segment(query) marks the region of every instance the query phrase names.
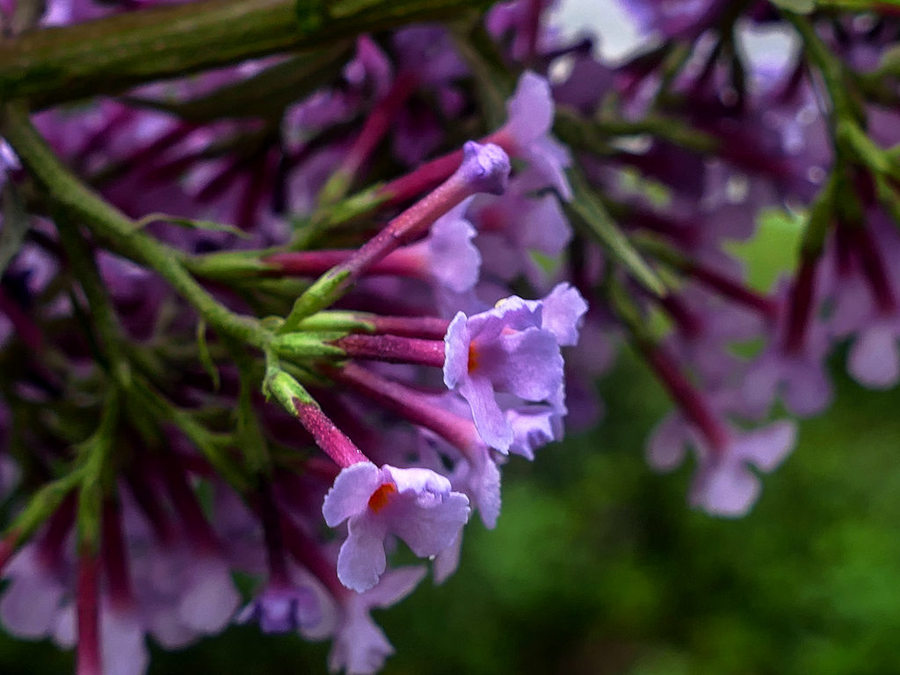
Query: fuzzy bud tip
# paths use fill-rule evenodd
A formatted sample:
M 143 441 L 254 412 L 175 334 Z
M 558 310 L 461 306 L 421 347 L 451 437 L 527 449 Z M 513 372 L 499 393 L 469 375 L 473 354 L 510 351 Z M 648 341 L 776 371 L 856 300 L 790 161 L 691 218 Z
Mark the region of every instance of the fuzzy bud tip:
M 475 191 L 499 195 L 504 193 L 507 186 L 510 170 L 510 163 L 509 158 L 505 151 L 497 145 L 489 143 L 483 145 L 473 141 L 465 142 L 463 149 L 464 156 L 460 169 L 461 176 Z

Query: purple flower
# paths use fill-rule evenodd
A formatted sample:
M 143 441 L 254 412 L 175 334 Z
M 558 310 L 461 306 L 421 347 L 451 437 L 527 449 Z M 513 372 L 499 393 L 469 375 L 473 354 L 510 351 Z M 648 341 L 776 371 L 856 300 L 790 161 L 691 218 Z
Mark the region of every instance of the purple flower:
M 42 638 L 51 635 L 58 620 L 64 598 L 67 592 L 67 574 L 62 570 L 63 564 L 57 566 L 43 554 L 38 545 L 33 543 L 25 546 L 12 558 L 4 571 L 4 577 L 8 582 L 0 602 L 0 619 L 8 632 L 20 638 Z
M 149 664 L 150 656 L 145 639 L 145 628 L 138 610 L 132 607 L 117 607 L 114 603 L 103 601 L 101 605 L 99 616 L 103 672 L 109 675 L 144 675 Z M 76 608 L 74 603 L 70 603 L 62 611 L 54 631 L 53 640 L 62 647 L 69 649 L 74 648 L 78 639 L 76 627 Z
M 448 479 L 428 469 L 399 469 L 385 464 L 381 469 L 370 463 L 360 462 L 342 470 L 324 499 L 323 512 L 326 523 L 333 528 L 348 520 L 348 537 L 340 549 L 337 566 L 338 577 L 344 585 L 359 592 L 373 588 L 386 567 L 385 537 L 395 535 L 404 541 L 418 557 L 434 556 L 453 542 L 469 516 L 469 503 L 465 495 L 453 491 Z
M 702 383 L 712 387 L 725 385 L 742 369 L 743 361 L 730 352 L 734 343 L 745 343 L 760 336 L 765 326 L 758 312 L 752 312 L 745 306 L 730 302 L 695 283 L 689 283 L 680 294 L 668 296 L 663 305 L 674 320 L 675 328 L 666 338 L 665 345 L 676 358 L 692 368 Z
M 440 286 L 454 293 L 464 293 L 474 287 L 478 280 L 480 267 L 482 259 L 478 249 L 472 242 L 476 232 L 472 225 L 464 216 L 471 199 L 465 200 L 438 219 L 431 227 L 429 236 L 422 241 L 394 251 L 383 260 L 384 264 L 406 266 L 431 279 Z
M 713 449 L 707 440 L 679 414 L 671 414 L 661 422 L 653 432 L 647 448 L 648 461 L 653 468 L 662 472 L 673 470 L 684 460 L 688 445 L 696 450 L 698 464 L 690 489 L 689 504 L 713 515 L 725 517 L 738 517 L 746 514 L 758 498 L 761 487 L 759 479 L 750 467 L 766 473 L 773 471 L 793 449 L 796 439 L 796 426 L 792 421 L 782 420 L 745 433 L 726 427 L 724 445 Z
M 900 340 L 900 317 L 895 316 L 874 321 L 858 333 L 848 355 L 848 371 L 859 383 L 870 388 L 887 389 L 895 385 L 900 377 L 900 354 L 898 354 L 898 340 Z
M 577 289 L 567 283 L 561 283 L 556 285 L 542 301 L 525 301 L 531 305 L 536 307 L 539 303 L 542 307 L 541 320 L 541 328 L 553 334 L 560 346 L 574 346 L 578 343 L 580 329 L 583 322 L 583 318 L 589 307 Z
M 372 608 L 386 608 L 395 604 L 411 593 L 427 572 L 424 567 L 404 567 L 384 573 L 377 585 L 362 593 L 347 594 L 344 598 L 333 633 L 333 644 L 328 660 L 332 673 L 343 669 L 350 675 L 367 675 L 382 669 L 386 657 L 394 651 L 381 629 L 374 623 L 369 614 Z
M 824 362 L 827 355 L 827 337 L 817 329 L 811 338 L 812 346 L 802 351 L 796 352 L 783 349 L 781 345 L 775 344 L 766 349 L 750 366 L 743 379 L 742 388 L 746 414 L 755 418 L 764 417 L 779 394 L 789 412 L 800 417 L 812 417 L 827 408 L 833 397 L 833 389 Z
M 393 34 L 392 41 L 399 62 L 416 74 L 417 80 L 425 84 L 436 85 L 448 85 L 455 80 L 459 80 L 468 74 L 468 68 L 456 50 L 449 32 L 442 27 L 435 25 L 413 25 L 397 31 Z
M 455 447 L 429 431 L 422 429 L 420 436 L 420 443 L 418 449 L 419 460 L 425 465 L 439 468 L 445 464 L 452 462 L 454 466 L 448 477 L 454 490 L 466 495 L 472 505 L 478 512 L 486 528 L 493 529 L 499 516 L 501 504 L 500 489 L 500 474 L 494 454 L 472 431 L 473 441 L 463 448 Z M 447 396 L 443 398 L 443 402 L 451 411 L 466 405 L 456 397 Z M 464 420 L 465 424 L 471 426 L 471 421 Z
M 537 34 L 533 36 L 535 51 L 541 53 L 552 48 L 556 42 L 554 32 L 544 24 L 537 27 L 532 26 L 532 11 L 542 11 L 549 3 L 545 0 L 511 0 L 497 3 L 490 9 L 485 18 L 485 26 L 494 39 L 499 43 L 510 42 L 509 52 L 513 59 L 521 61 L 528 57 L 533 32 L 537 29 Z
M 555 196 L 550 193 L 534 199 L 525 195 L 526 189 L 520 176 L 510 182 L 510 189 L 498 199 L 476 198 L 473 207 L 473 221 L 478 225 L 479 235 L 476 240 L 489 271 L 504 280 L 510 280 L 523 273 L 534 283 L 539 283 L 545 276 L 532 257 L 533 251 L 552 256 L 558 256 L 565 248 L 572 236 L 571 228 Z
M 715 20 L 726 4 L 723 0 L 633 0 L 622 3 L 626 10 L 630 12 L 644 32 L 657 32 L 668 38 L 692 38 L 697 36 Z
M 523 457 L 529 460 L 533 460 L 535 450 L 563 437 L 563 415 L 556 406 L 543 404 L 532 404 L 508 409 L 505 411 L 506 419 L 513 431 L 513 441 L 509 448 L 509 452 Z
M 366 34 L 357 39 L 357 50 L 355 58 L 347 64 L 344 70 L 344 76 L 354 87 L 361 87 L 368 79 L 377 98 L 383 97 L 390 87 L 393 76 L 391 63 L 387 56 L 375 42 Z
M 313 625 L 320 620 L 321 614 L 317 598 L 311 590 L 302 586 L 294 586 L 269 583 L 260 594 L 236 616 L 237 623 L 245 623 L 257 620 L 263 633 L 281 633 L 295 630 L 303 626 Z
M 828 320 L 830 331 L 838 338 L 854 336 L 848 357 L 848 371 L 861 385 L 882 390 L 893 386 L 900 378 L 900 354 L 897 349 L 900 338 L 900 313 L 897 299 L 900 295 L 900 272 L 888 263 L 900 256 L 900 239 L 894 226 L 880 211 L 870 214 L 865 228 L 850 228 L 837 238 L 832 257 L 836 269 L 832 295 L 833 310 Z
M 504 146 L 512 156 L 526 160 L 547 185 L 554 187 L 564 200 L 571 200 L 571 188 L 563 170 L 572 163 L 568 150 L 550 135 L 554 113 L 554 105 L 550 86 L 546 79 L 530 71 L 526 71 L 520 78 L 513 96 L 507 103 L 508 122 L 495 134 L 498 143 Z
M 508 393 L 530 402 L 554 401 L 559 395 L 563 380 L 563 361 L 559 346 L 572 344 L 577 340 L 578 326 L 587 307 L 579 293 L 565 284 L 560 284 L 543 301 L 525 301 L 515 295 L 500 301 L 493 309 L 468 317 L 460 311 L 452 321 L 445 338 L 444 382 L 448 388 L 459 392 L 468 401 L 477 430 L 486 444 L 503 452 L 508 451 L 514 440 L 514 432 L 496 398 L 497 393 Z

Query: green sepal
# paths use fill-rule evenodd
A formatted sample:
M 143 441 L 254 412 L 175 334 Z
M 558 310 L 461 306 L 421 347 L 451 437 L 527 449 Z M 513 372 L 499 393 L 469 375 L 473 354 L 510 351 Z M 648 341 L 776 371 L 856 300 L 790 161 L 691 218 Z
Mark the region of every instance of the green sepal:
M 293 308 L 278 332 L 283 334 L 296 330 L 302 321 L 313 314 L 328 307 L 343 295 L 350 281 L 350 271 L 345 269 L 332 269 L 324 274 L 295 301 Z
M 347 332 L 320 332 L 304 331 L 277 336 L 270 344 L 270 349 L 278 355 L 285 358 L 302 360 L 306 359 L 326 357 L 331 358 L 345 358 L 346 354 L 343 350 L 329 343 L 345 336 Z
M 292 376 L 279 367 L 269 366 L 263 385 L 263 392 L 267 399 L 273 398 L 290 414 L 294 417 L 298 416 L 297 403 L 316 405 L 315 401 L 301 384 Z
M 375 328 L 373 321 L 367 321 L 361 313 L 345 311 L 331 311 L 325 310 L 312 315 L 301 321 L 298 326 L 298 330 L 302 331 L 331 332 L 339 332 L 343 334 L 354 332 L 373 333 Z

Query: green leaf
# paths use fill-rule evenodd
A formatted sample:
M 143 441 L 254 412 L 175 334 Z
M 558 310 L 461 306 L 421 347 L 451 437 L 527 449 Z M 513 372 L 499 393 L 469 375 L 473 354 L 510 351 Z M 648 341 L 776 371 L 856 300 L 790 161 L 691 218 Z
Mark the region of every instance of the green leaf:
M 204 220 L 197 220 L 170 215 L 162 213 L 151 213 L 136 221 L 135 224 L 138 228 L 143 228 L 152 223 L 157 222 L 165 222 L 189 229 L 226 232 L 243 239 L 250 239 L 251 235 L 244 231 L 232 225 Z
M 219 372 L 211 356 L 206 339 L 206 332 L 207 326 L 205 321 L 201 319 L 198 323 L 196 337 L 198 345 L 198 357 L 202 365 L 211 378 L 213 385 L 213 390 L 219 392 L 221 382 Z
M 567 210 L 586 225 L 595 238 L 633 277 L 653 294 L 659 296 L 665 296 L 667 292 L 666 287 L 611 216 L 598 195 L 590 187 L 580 170 L 573 168 L 567 172 L 573 191 L 573 200 L 566 206 Z
M 351 282 L 350 270 L 334 268 L 323 275 L 296 300 L 290 313 L 279 330 L 278 333 L 288 333 L 297 329 L 301 321 L 334 303 L 347 289 Z

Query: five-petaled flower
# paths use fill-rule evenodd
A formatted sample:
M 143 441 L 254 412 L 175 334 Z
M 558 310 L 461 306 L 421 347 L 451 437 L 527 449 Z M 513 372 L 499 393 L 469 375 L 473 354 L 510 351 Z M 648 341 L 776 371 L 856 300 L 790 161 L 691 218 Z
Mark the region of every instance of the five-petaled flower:
M 340 581 L 349 588 L 361 593 L 373 587 L 386 569 L 385 540 L 389 535 L 395 535 L 404 541 L 418 557 L 435 556 L 452 543 L 469 517 L 469 501 L 466 495 L 453 491 L 448 479 L 430 470 L 421 468 L 401 469 L 387 465 L 380 468 L 369 462 L 360 462 L 342 470 L 324 499 L 323 512 L 326 523 L 333 528 L 348 520 L 348 535 L 339 552 L 337 570 Z

